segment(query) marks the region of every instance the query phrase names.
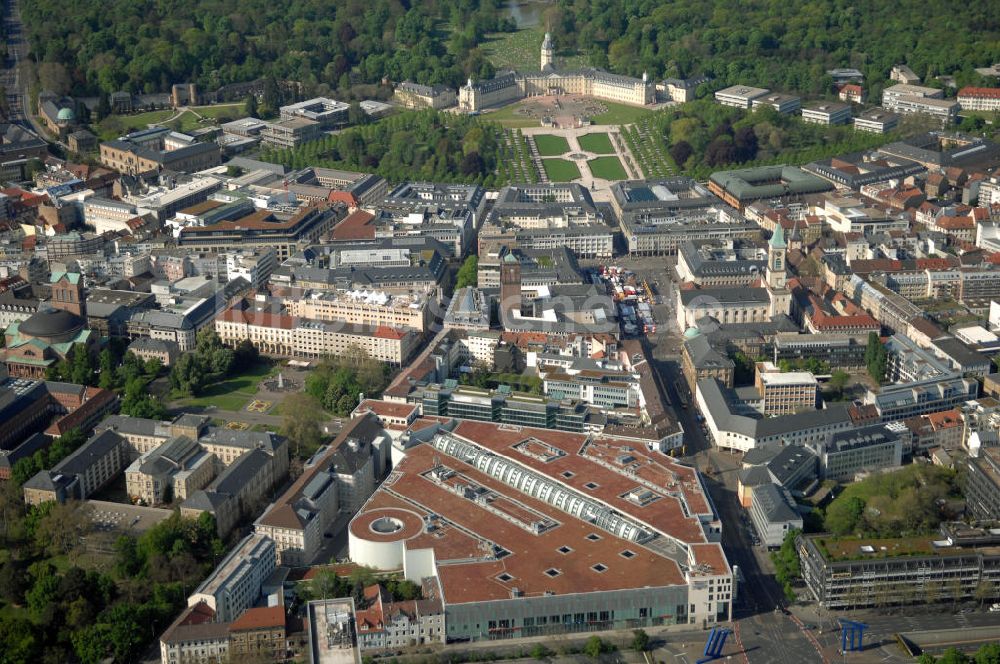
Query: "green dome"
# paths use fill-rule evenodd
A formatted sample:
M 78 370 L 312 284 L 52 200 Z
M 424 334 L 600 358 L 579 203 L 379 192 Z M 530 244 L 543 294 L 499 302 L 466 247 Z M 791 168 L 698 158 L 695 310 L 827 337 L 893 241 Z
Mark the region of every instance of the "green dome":
M 62 121 L 72 121 L 75 119 L 75 115 L 71 108 L 63 108 L 58 111 L 57 120 Z
M 692 339 L 700 335 L 701 333 L 699 329 L 695 327 L 689 327 L 684 333 L 683 335 L 685 339 Z

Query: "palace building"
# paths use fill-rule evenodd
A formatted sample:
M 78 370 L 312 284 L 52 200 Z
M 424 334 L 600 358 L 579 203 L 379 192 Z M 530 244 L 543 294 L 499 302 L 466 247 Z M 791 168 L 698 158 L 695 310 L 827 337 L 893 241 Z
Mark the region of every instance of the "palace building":
M 550 34 L 546 33 L 541 49 L 540 72 L 501 72 L 491 80 L 475 82 L 470 78 L 465 86 L 459 89 L 459 107 L 463 110 L 473 112 L 532 96 L 573 94 L 590 96 L 614 102 L 636 105 L 649 105 L 655 102 L 655 87 L 646 74 L 640 79 L 614 74 L 594 68 L 559 71 L 554 64 L 554 45 Z

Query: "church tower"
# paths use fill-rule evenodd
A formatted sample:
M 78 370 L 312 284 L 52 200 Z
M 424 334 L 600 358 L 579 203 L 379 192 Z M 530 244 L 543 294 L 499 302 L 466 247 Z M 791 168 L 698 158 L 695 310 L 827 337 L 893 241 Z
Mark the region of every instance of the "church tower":
M 777 223 L 773 234 L 768 244 L 768 253 L 766 277 L 766 287 L 771 303 L 771 316 L 790 313 L 791 295 L 786 286 L 786 277 L 785 254 L 787 246 L 784 237 L 784 232 L 781 224 Z
M 57 309 L 63 309 L 81 317 L 86 317 L 86 299 L 80 273 L 56 272 L 50 276 L 51 296 L 51 305 Z
M 793 231 L 788 241 L 788 247 L 789 251 L 797 250 L 802 251 L 803 247 L 803 242 L 801 234 L 799 230 L 798 221 L 797 219 L 793 227 Z
M 515 310 L 520 311 L 522 302 L 521 282 L 521 266 L 519 260 L 509 248 L 501 260 L 500 273 L 500 309 L 504 311 Z
M 541 49 L 541 58 L 540 60 L 541 70 L 554 67 L 554 45 L 550 33 L 546 32 Z

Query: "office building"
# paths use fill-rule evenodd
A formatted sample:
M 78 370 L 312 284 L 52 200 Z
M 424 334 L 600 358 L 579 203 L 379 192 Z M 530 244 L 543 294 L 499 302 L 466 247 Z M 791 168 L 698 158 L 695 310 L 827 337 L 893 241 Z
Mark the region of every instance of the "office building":
M 963 111 L 993 111 L 1000 110 L 1000 88 L 964 87 L 957 93 L 957 100 Z
M 213 142 L 198 142 L 193 137 L 175 132 L 162 127 L 133 132 L 114 140 L 100 143 L 100 158 L 103 165 L 127 175 L 136 175 L 159 171 L 165 169 L 182 172 L 194 172 L 217 166 L 221 160 L 221 153 L 219 145 Z
M 280 107 L 280 120 L 290 120 L 300 118 L 319 123 L 323 129 L 327 129 L 347 124 L 349 105 L 335 100 L 322 97 L 316 98 Z
M 385 326 L 422 332 L 427 328 L 431 318 L 431 307 L 436 298 L 435 292 L 426 290 L 415 290 L 406 294 L 394 294 L 378 290 L 361 289 L 340 291 L 310 290 L 296 293 L 293 297 L 274 299 L 273 303 L 280 303 L 291 316 L 322 321 L 340 321 L 354 325 Z
M 735 85 L 715 92 L 714 96 L 716 101 L 723 105 L 749 110 L 756 99 L 764 97 L 770 92 L 768 89 L 751 87 L 749 86 Z
M 641 255 L 673 255 L 686 242 L 712 241 L 732 242 L 738 238 L 756 237 L 759 233 L 757 225 L 721 205 L 719 199 L 702 185 L 689 178 L 678 177 L 655 180 L 623 181 L 613 184 L 611 203 L 630 254 Z
M 743 467 L 738 473 L 737 494 L 743 508 L 751 508 L 753 501 L 753 494 L 757 487 L 765 485 L 774 485 L 787 490 L 794 496 L 799 496 L 809 493 L 816 483 L 819 476 L 818 459 L 808 446 L 794 445 L 779 446 L 776 445 L 751 449 L 743 456 L 742 463 Z
M 753 489 L 750 511 L 751 520 L 762 543 L 765 547 L 774 548 L 781 546 L 788 531 L 802 529 L 802 517 L 799 513 L 795 501 L 788 490 L 775 484 L 767 483 Z
M 914 85 L 899 84 L 883 90 L 882 105 L 886 110 L 900 114 L 921 113 L 933 116 L 947 123 L 952 121 L 960 109 L 959 103 L 944 99 L 942 90 Z
M 899 437 L 885 426 L 876 425 L 848 431 L 835 432 L 826 440 L 812 441 L 806 444 L 813 452 L 819 460 L 820 473 L 823 478 L 845 483 L 854 481 L 859 475 L 898 468 L 902 462 L 902 443 Z
M 346 216 L 346 207 L 342 204 L 316 203 L 300 209 L 293 214 L 279 214 L 266 209 L 258 210 L 248 215 L 232 220 L 224 220 L 202 226 L 185 226 L 180 232 L 177 241 L 179 247 L 192 251 L 203 251 L 222 253 L 245 247 L 269 247 L 275 249 L 278 261 L 283 261 L 300 249 L 319 240 L 333 229 L 336 224 Z
M 772 362 L 756 362 L 755 385 L 762 402 L 762 411 L 765 416 L 785 415 L 816 409 L 818 393 L 818 382 L 811 373 L 799 371 L 782 372 Z
M 141 456 L 125 470 L 126 488 L 130 500 L 148 505 L 156 505 L 184 500 L 192 493 L 208 484 L 214 476 L 214 456 L 201 448 L 196 441 L 185 436 L 180 436 L 165 443 L 156 449 Z
M 418 84 L 408 80 L 398 84 L 394 91 L 394 101 L 407 108 L 431 108 L 438 110 L 454 106 L 457 102 L 457 95 L 455 90 L 443 85 L 437 85 L 431 86 Z
M 697 382 L 695 398 L 711 438 L 720 449 L 730 449 L 745 452 L 754 448 L 771 444 L 804 444 L 811 441 L 826 440 L 830 434 L 854 428 L 847 404 L 833 404 L 824 409 L 774 417 L 762 418 L 759 412 L 741 402 L 732 390 L 727 390 L 716 378 L 706 378 Z
M 816 124 L 831 125 L 837 125 L 846 124 L 851 121 L 852 113 L 852 108 L 850 104 L 834 102 L 824 102 L 817 104 L 812 104 L 802 109 L 802 118 L 804 122 Z
M 797 540 L 803 578 L 813 598 L 832 610 L 840 610 L 894 605 L 931 604 L 938 602 L 993 601 L 1000 595 L 1000 556 L 997 552 L 995 535 L 965 526 L 945 524 L 940 535 L 885 539 L 875 538 L 838 538 L 822 535 L 801 535 Z M 981 587 L 989 587 L 988 597 L 981 597 Z
M 969 456 L 965 462 L 966 468 L 964 492 L 967 508 L 974 518 L 989 521 L 1000 519 L 1000 448 L 992 447 L 984 447 L 978 450 L 978 456 Z
M 761 199 L 773 199 L 785 197 L 800 197 L 807 194 L 819 193 L 833 189 L 833 185 L 794 166 L 777 165 L 729 171 L 719 171 L 712 174 L 709 180 L 709 190 L 729 205 L 741 211 L 751 202 Z
M 884 134 L 896 128 L 899 122 L 899 117 L 897 114 L 888 112 L 881 109 L 874 108 L 864 111 L 853 119 L 854 129 L 873 133 Z
M 215 329 L 223 343 L 235 345 L 246 338 L 263 354 L 272 356 L 314 358 L 340 354 L 355 346 L 366 352 L 371 358 L 399 366 L 405 363 L 416 348 L 419 336 L 415 331 L 384 326 L 374 326 L 296 318 L 283 309 L 273 311 L 241 299 L 216 317 Z
M 735 364 L 729 357 L 715 349 L 710 342 L 707 336 L 702 334 L 698 328 L 692 327 L 685 331 L 682 352 L 682 370 L 690 390 L 694 392 L 698 381 L 707 378 L 715 378 L 726 387 L 733 387 Z
M 301 117 L 293 117 L 267 123 L 261 134 L 261 144 L 277 148 L 294 149 L 306 143 L 319 140 L 324 134 L 322 125 L 318 122 Z
M 101 488 L 122 471 L 129 460 L 130 449 L 126 439 L 111 431 L 104 431 L 95 435 L 49 470 L 42 470 L 24 483 L 23 490 L 25 504 L 38 505 L 48 501 L 65 502 L 69 500 L 84 500 Z
M 799 111 L 801 107 L 801 100 L 798 96 L 769 92 L 761 96 L 752 99 L 751 104 L 752 109 L 756 111 L 762 108 L 771 108 L 777 112 L 783 114 L 792 115 Z
M 489 242 L 497 244 L 502 242 L 525 249 L 551 249 L 564 245 L 580 257 L 610 257 L 613 253 L 614 230 L 605 223 L 588 190 L 576 183 L 508 186 L 501 190 L 480 232 L 480 247 Z
M 185 517 L 196 518 L 203 513 L 210 513 L 215 520 L 217 533 L 225 538 L 240 520 L 255 513 L 261 508 L 276 485 L 283 480 L 287 471 L 287 442 L 282 441 L 283 447 L 271 452 L 259 448 L 246 451 L 225 467 L 213 481 L 203 489 L 195 491 L 180 505 L 180 513 Z
M 677 272 L 682 282 L 691 282 L 703 287 L 749 287 L 764 276 L 767 264 L 767 254 L 765 250 L 752 244 L 733 241 L 701 241 L 683 243 L 678 251 Z

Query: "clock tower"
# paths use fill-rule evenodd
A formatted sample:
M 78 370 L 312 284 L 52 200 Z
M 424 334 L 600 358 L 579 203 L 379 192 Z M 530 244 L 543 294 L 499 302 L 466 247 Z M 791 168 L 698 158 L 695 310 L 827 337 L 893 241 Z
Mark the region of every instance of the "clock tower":
M 784 237 L 783 227 L 778 223 L 768 245 L 768 255 L 765 286 L 768 292 L 771 302 L 771 316 L 790 313 L 791 295 L 786 286 L 786 273 L 785 258 L 787 246 Z

